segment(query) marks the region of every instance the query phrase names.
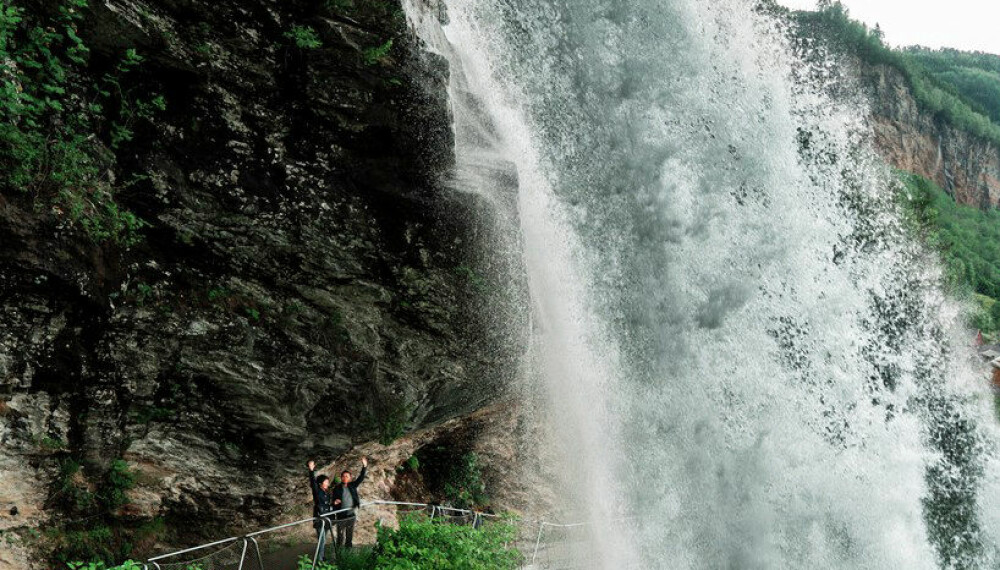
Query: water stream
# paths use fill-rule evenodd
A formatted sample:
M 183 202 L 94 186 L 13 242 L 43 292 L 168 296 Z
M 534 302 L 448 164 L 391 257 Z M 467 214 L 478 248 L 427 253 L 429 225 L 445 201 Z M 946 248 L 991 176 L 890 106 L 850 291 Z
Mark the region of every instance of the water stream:
M 803 61 L 790 50 L 785 27 L 744 0 L 448 0 L 444 30 L 419 23 L 438 14 L 410 5 L 409 17 L 451 65 L 459 188 L 516 204 L 520 251 L 529 279 L 534 341 L 528 375 L 545 389 L 553 440 L 562 453 L 565 498 L 591 526 L 579 554 L 591 568 L 995 568 L 1000 490 L 990 395 L 971 359 L 956 307 L 940 290 L 940 270 L 900 219 L 893 176 L 871 151 L 863 100 L 827 95 L 853 90 L 828 59 Z M 641 522 L 627 531 L 606 521 L 621 515 Z

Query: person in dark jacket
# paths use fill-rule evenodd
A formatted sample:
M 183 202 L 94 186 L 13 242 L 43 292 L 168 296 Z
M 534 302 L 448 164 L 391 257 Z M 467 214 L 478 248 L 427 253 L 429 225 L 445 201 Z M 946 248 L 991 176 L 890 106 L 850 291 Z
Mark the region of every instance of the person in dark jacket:
M 350 471 L 346 470 L 341 473 L 341 482 L 333 488 L 330 494 L 334 511 L 344 511 L 336 514 L 337 520 L 336 543 L 338 547 L 352 548 L 353 534 L 356 518 L 355 510 L 361 505 L 357 489 L 360 484 L 364 481 L 368 462 L 366 457 L 362 457 L 362 469 L 357 479 L 354 480 Z
M 307 464 L 314 503 L 313 517 L 317 517 L 332 512 L 333 508 L 330 493 L 330 481 L 328 477 L 324 475 L 315 476 L 315 461 L 310 460 Z M 317 518 L 314 522 L 313 525 L 316 530 L 318 539 L 318 561 L 324 560 L 325 556 L 326 535 L 327 525 Z

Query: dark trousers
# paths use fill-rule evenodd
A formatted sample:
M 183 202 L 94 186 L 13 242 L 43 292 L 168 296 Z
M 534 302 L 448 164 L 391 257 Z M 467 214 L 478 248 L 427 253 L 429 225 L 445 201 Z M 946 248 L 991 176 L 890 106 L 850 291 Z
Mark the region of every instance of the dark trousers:
M 353 534 L 356 518 L 353 514 L 347 518 L 336 521 L 336 543 L 338 547 L 352 548 L 353 544 Z

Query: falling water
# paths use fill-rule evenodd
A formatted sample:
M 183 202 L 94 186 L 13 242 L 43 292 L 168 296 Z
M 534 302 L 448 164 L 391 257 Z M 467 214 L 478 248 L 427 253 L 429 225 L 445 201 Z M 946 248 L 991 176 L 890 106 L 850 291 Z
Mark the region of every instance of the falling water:
M 457 187 L 500 200 L 515 192 L 522 256 L 529 276 L 535 341 L 529 374 L 547 388 L 549 421 L 569 473 L 566 496 L 594 531 L 580 547 L 593 568 L 994 568 L 1000 488 L 988 394 L 965 349 L 956 306 L 941 293 L 939 270 L 900 219 L 891 172 L 871 153 L 863 100 L 828 96 L 852 91 L 831 60 L 793 54 L 785 27 L 748 0 L 448 0 L 444 35 L 429 39 L 451 62 L 458 163 Z M 605 521 L 624 514 L 640 522 L 629 533 Z

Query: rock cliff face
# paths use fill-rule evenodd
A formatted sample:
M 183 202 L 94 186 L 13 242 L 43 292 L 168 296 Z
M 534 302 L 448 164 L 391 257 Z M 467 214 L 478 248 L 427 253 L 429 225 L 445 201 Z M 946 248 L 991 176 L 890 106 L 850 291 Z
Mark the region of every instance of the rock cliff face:
M 883 65 L 873 66 L 858 64 L 858 68 L 863 84 L 868 86 L 872 114 L 871 119 L 877 148 L 890 164 L 897 168 L 916 173 L 932 180 L 955 197 L 958 202 L 982 208 L 1000 206 L 1000 149 L 968 132 L 955 128 L 942 119 L 921 110 L 901 73 L 891 67 Z
M 281 0 L 104 0 L 91 2 L 78 32 L 98 59 L 135 47 L 143 57 L 143 88 L 164 94 L 168 107 L 118 151 L 119 178 L 140 176 L 117 199 L 149 223 L 141 243 L 129 249 L 95 242 L 24 193 L 0 193 L 0 530 L 19 537 L 16 548 L 47 547 L 25 529 L 50 526 L 75 517 L 116 517 L 107 524 L 163 519 L 162 536 L 208 536 L 269 523 L 302 497 L 288 495 L 284 485 L 309 456 L 328 461 L 364 442 L 386 440 L 472 412 L 502 397 L 523 344 L 508 325 L 511 302 L 520 289 L 519 269 L 487 253 L 502 223 L 486 203 L 447 187 L 453 156 L 444 62 L 421 50 L 396 1 L 313 2 Z M 132 503 L 107 513 L 67 498 L 100 493 L 119 457 L 137 473 Z M 296 46 L 296 27 L 315 30 L 321 47 Z

